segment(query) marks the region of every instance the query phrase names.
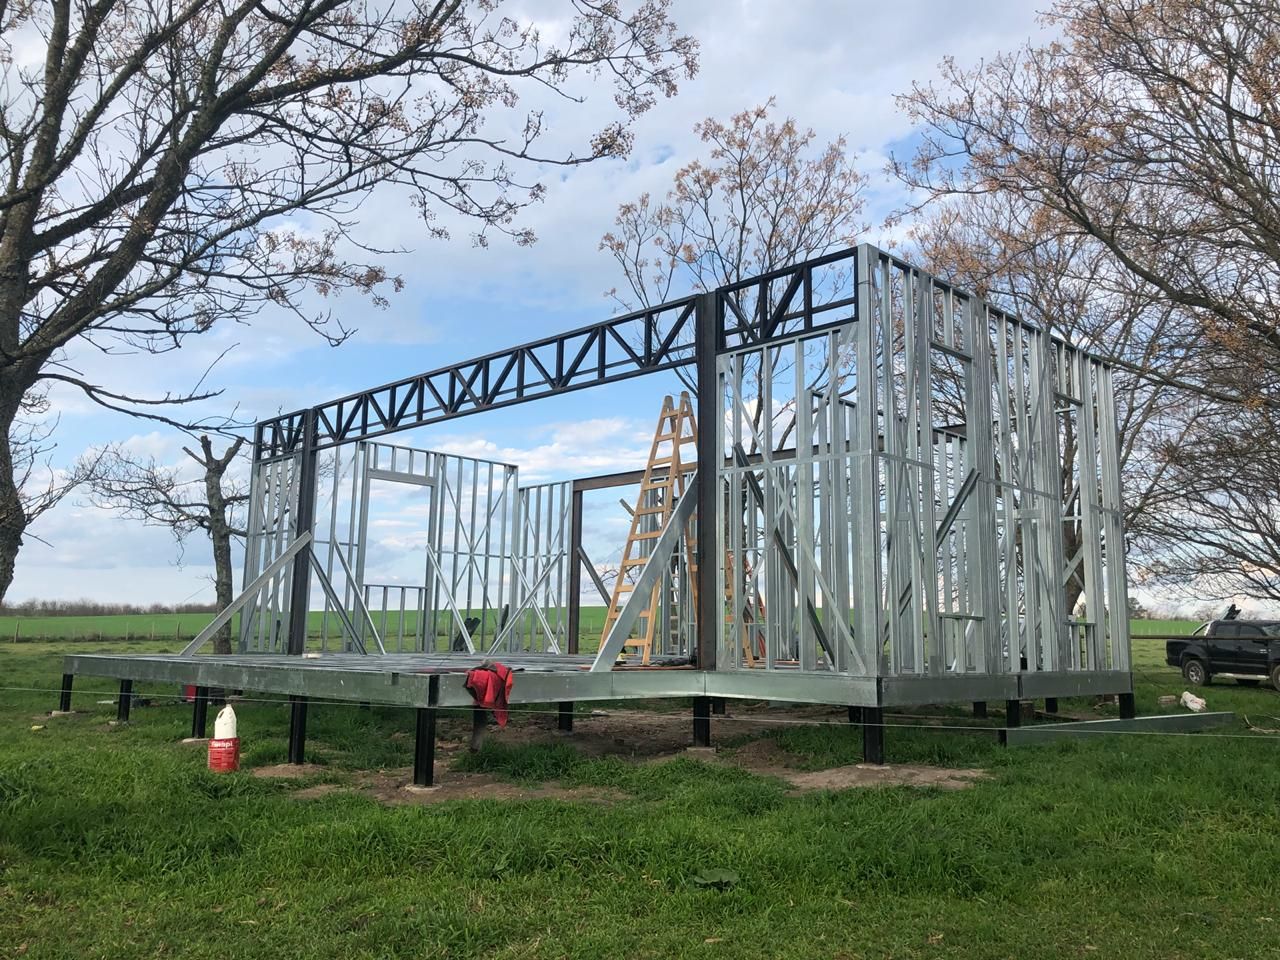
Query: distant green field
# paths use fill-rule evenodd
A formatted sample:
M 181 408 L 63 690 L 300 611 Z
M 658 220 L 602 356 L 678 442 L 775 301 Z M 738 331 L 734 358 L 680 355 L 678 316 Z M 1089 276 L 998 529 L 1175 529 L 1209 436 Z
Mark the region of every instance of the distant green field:
M 0 617 L 0 642 L 60 641 L 155 640 L 190 640 L 212 620 L 212 614 L 184 614 L 130 615 L 118 616 Z M 1135 634 L 1190 634 L 1199 624 L 1195 620 L 1131 620 L 1131 632 Z M 582 607 L 580 633 L 582 651 L 595 650 L 604 622 L 605 608 L 600 606 Z M 393 643 L 400 635 L 409 636 L 416 634 L 417 616 L 415 612 L 405 612 L 402 630 L 398 612 L 392 612 L 384 619 L 375 615 L 375 625 L 384 639 Z M 455 632 L 449 615 L 437 617 L 436 632 L 438 637 L 448 637 Z M 309 636 L 318 639 L 322 633 L 322 614 L 314 610 L 310 615 Z M 337 619 L 331 616 L 327 634 L 332 638 L 338 634 Z M 233 627 L 238 629 L 239 616 L 233 619 Z
M 0 642 L 139 640 L 190 640 L 208 625 L 214 614 L 209 613 L 180 614 L 26 617 L 0 616 Z M 392 612 L 385 618 L 375 614 L 375 625 L 384 638 L 394 641 L 399 635 L 416 635 L 417 613 L 410 611 L 403 616 L 403 626 L 398 612 Z M 592 650 L 603 628 L 605 607 L 585 607 L 581 609 L 580 632 L 585 650 L 590 642 Z M 436 634 L 446 638 L 456 632 L 450 615 L 437 616 Z M 317 639 L 322 635 L 323 619 L 321 612 L 312 611 L 309 618 L 309 635 Z M 327 634 L 334 638 L 340 629 L 336 617 L 330 615 Z M 239 630 L 239 615 L 233 618 L 233 630 Z M 491 624 L 487 634 L 493 634 Z
M 1152 635 L 1165 634 L 1188 635 L 1201 625 L 1199 621 L 1182 620 L 1138 619 L 1131 621 L 1131 633 L 1137 635 Z

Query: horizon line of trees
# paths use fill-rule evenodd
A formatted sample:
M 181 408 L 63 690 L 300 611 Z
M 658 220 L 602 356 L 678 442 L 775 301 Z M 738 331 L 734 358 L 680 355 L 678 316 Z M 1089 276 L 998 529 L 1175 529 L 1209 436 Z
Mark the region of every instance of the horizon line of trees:
M 218 609 L 216 604 L 211 602 L 196 602 L 139 604 L 103 602 L 88 598 L 68 599 L 51 599 L 29 598 L 16 603 L 0 603 L 0 616 L 43 617 L 82 616 L 129 616 L 214 613 Z

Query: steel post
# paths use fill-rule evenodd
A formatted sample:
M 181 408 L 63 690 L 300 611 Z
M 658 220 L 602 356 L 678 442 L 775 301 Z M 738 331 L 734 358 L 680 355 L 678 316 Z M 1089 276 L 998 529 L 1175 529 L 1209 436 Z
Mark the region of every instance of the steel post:
M 711 736 L 710 705 L 711 697 L 694 697 L 693 702 L 693 747 L 708 748 L 711 744 Z
M 300 764 L 304 763 L 308 698 L 304 696 L 289 696 L 289 703 L 290 714 L 288 740 L 288 764 Z
M 117 703 L 117 723 L 124 723 L 128 722 L 130 718 L 130 711 L 132 696 L 132 680 L 128 679 L 121 679 L 119 686 L 119 693 Z
M 883 717 L 883 707 L 862 707 L 863 753 L 864 762 L 870 764 L 883 765 L 885 761 L 885 751 Z
M 722 558 L 717 556 L 717 545 L 720 539 L 720 471 L 723 461 L 719 433 L 721 417 L 717 365 L 719 342 L 717 295 L 713 292 L 698 295 L 695 306 L 695 351 L 698 425 L 696 494 L 698 507 L 696 524 L 697 588 L 696 631 L 697 637 L 696 660 L 699 670 L 712 670 L 716 668 L 719 628 L 723 615 L 723 598 L 716 596 L 717 571 Z M 695 744 L 698 739 L 695 705 Z M 709 745 L 709 720 L 706 745 Z
M 1051 714 L 1057 714 L 1059 710 L 1058 698 L 1054 697 L 1047 697 L 1045 700 L 1045 712 Z
M 562 732 L 568 733 L 573 731 L 574 714 L 575 706 L 574 701 L 565 701 L 559 703 L 558 714 L 558 729 Z
M 65 713 L 70 712 L 72 708 L 71 703 L 72 691 L 74 679 L 74 674 L 68 673 L 64 673 L 62 677 L 58 711 Z
M 437 709 L 433 707 L 422 707 L 415 710 L 416 721 L 413 783 L 418 786 L 434 786 L 434 767 L 436 740 L 436 719 Z
M 1134 693 L 1122 693 L 1118 695 L 1118 701 L 1119 715 L 1121 719 L 1134 719 L 1136 716 L 1136 701 Z
M 721 697 L 711 698 L 711 710 L 714 715 L 726 715 L 727 709 L 727 702 L 725 698 Z
M 305 413 L 303 442 L 299 452 L 298 497 L 294 517 L 295 535 L 311 532 L 314 525 L 317 481 L 316 414 L 313 408 Z M 311 559 L 311 547 L 308 545 L 297 553 L 292 562 L 287 653 L 300 656 L 305 650 L 307 639 L 310 587 Z
M 1021 727 L 1022 713 L 1022 704 L 1020 700 L 1016 699 L 1011 699 L 1006 701 L 1006 711 L 1005 726 L 1009 728 Z
M 972 705 L 972 717 L 980 719 L 986 719 L 988 715 L 987 705 L 986 701 L 975 701 Z
M 863 721 L 862 707 L 851 705 L 848 708 L 848 722 L 851 724 L 861 724 Z
M 196 686 L 193 701 L 193 706 L 191 730 L 191 739 L 206 739 L 208 705 L 209 701 L 209 691 L 207 687 Z
M 566 555 L 568 559 L 567 608 L 567 652 L 572 655 L 579 652 L 580 616 L 580 602 L 582 567 L 581 549 L 583 514 L 583 491 L 574 488 L 571 494 L 571 503 L 569 527 L 569 540 Z

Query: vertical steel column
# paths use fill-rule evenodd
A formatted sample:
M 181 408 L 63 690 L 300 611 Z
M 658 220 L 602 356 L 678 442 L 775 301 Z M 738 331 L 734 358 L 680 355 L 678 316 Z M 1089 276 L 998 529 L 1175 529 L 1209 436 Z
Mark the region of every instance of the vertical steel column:
M 312 530 L 314 523 L 317 478 L 316 425 L 316 414 L 313 408 L 304 415 L 303 441 L 299 457 L 297 507 L 294 517 L 294 536 Z M 305 650 L 308 626 L 311 558 L 311 550 L 308 546 L 295 556 L 292 566 L 287 653 L 300 656 Z
M 415 744 L 413 778 L 413 783 L 418 786 L 434 786 L 434 765 L 436 741 L 436 728 L 439 676 L 433 674 L 429 677 L 428 698 L 429 706 L 415 709 Z
M 71 701 L 74 678 L 74 674 L 68 673 L 64 673 L 62 677 L 58 711 L 63 713 L 67 713 L 71 711 Z
M 879 456 L 879 397 L 877 377 L 873 271 L 879 265 L 879 252 L 863 243 L 857 248 L 855 354 L 856 384 L 851 471 L 853 479 L 854 563 L 854 639 L 869 676 L 879 677 L 882 673 L 882 660 L 880 595 L 882 586 L 881 564 Z
M 1055 697 L 1049 697 L 1045 699 L 1045 713 L 1054 714 L 1058 713 L 1059 708 L 1058 699 Z
M 693 746 L 698 747 L 709 748 L 711 744 L 710 697 L 695 697 L 693 701 Z
M 288 739 L 288 764 L 302 764 L 304 760 L 308 699 L 304 696 L 291 695 L 289 699 L 290 717 Z
M 193 701 L 193 706 L 191 732 L 191 739 L 206 739 L 209 692 L 208 687 L 196 686 Z
M 581 575 L 582 569 L 581 545 L 583 514 L 583 491 L 574 489 L 571 496 L 571 509 L 567 550 L 568 568 L 567 626 L 568 628 L 567 651 L 570 655 L 579 653 Z
M 558 708 L 558 720 L 557 725 L 559 731 L 566 733 L 572 732 L 573 728 L 574 713 L 575 705 L 573 701 L 564 701 L 559 703 Z
M 983 719 L 988 718 L 987 701 L 974 701 L 972 705 L 972 714 L 974 718 Z
M 132 696 L 132 680 L 122 679 L 119 686 L 119 693 L 117 703 L 117 723 L 127 723 L 130 718 L 130 711 Z
M 696 663 L 699 670 L 715 670 L 720 628 L 723 618 L 723 599 L 717 595 L 718 572 L 722 558 L 715 556 L 720 538 L 720 470 L 724 456 L 720 447 L 721 402 L 717 358 L 719 344 L 718 302 L 716 293 L 704 293 L 697 297 L 695 311 L 695 351 L 698 425 L 696 494 L 697 498 L 697 575 L 698 595 L 696 617 Z M 698 743 L 697 703 L 701 701 L 705 707 L 707 698 L 696 698 L 695 703 L 695 745 L 709 745 L 709 719 L 706 728 L 706 743 Z
M 1118 695 L 1118 701 L 1119 715 L 1121 719 L 1136 719 L 1136 701 L 1134 693 L 1130 692 L 1128 693 L 1122 693 Z
M 865 763 L 883 765 L 885 760 L 883 714 L 883 707 L 862 707 L 863 754 Z

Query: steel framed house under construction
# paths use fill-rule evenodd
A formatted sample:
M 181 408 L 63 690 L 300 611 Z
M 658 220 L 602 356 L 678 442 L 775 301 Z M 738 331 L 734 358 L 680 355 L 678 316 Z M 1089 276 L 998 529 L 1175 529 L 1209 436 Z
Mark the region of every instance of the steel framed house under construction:
M 574 700 L 693 697 L 695 743 L 707 743 L 713 703 L 738 698 L 847 705 L 862 722 L 868 759 L 883 757 L 883 708 L 926 703 L 1007 701 L 1091 694 L 1119 694 L 1122 715 L 1133 712 L 1118 452 L 1111 372 L 1104 362 L 882 251 L 863 245 L 755 278 L 385 385 L 257 424 L 244 592 L 180 656 L 68 656 L 63 701 L 76 674 L 179 683 L 284 693 L 292 698 L 291 760 L 301 760 L 308 697 L 392 703 L 418 709 L 417 782 L 430 783 L 436 709 L 473 704 L 462 683 L 466 670 L 493 656 L 518 669 L 512 702 L 559 702 L 567 724 Z M 696 462 L 681 467 L 684 495 L 663 504 L 661 528 L 645 532 L 645 553 L 596 653 L 578 652 L 583 572 L 608 604 L 614 602 L 582 549 L 582 496 L 589 490 L 640 483 L 643 471 L 523 487 L 516 466 L 390 445 L 384 438 L 396 432 L 676 368 L 690 368 L 696 387 Z M 422 582 L 411 586 L 366 582 L 369 506 L 379 484 L 413 491 L 428 529 Z M 669 606 L 653 650 L 662 666 L 633 654 L 632 634 L 657 592 Z M 237 654 L 201 655 L 201 645 L 239 612 Z M 1065 605 L 1070 580 L 1080 593 L 1074 610 Z M 306 615 L 321 603 L 319 636 Z

